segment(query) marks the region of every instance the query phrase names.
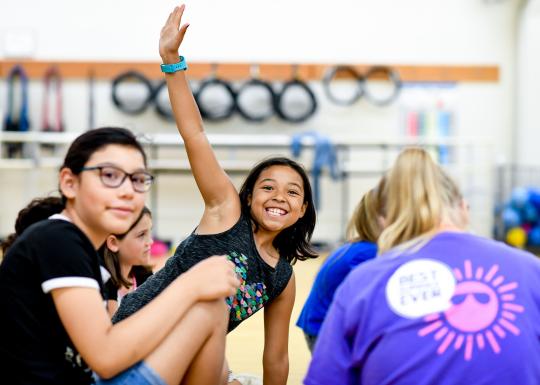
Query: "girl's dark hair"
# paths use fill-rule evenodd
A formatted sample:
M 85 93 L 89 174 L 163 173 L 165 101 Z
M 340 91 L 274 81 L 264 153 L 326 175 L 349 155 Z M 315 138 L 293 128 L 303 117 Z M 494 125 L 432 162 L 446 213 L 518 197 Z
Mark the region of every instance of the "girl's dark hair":
M 127 129 L 112 127 L 104 127 L 90 130 L 82 134 L 75 139 L 70 146 L 65 157 L 63 164 L 59 169 L 68 168 L 76 175 L 80 173 L 92 154 L 104 147 L 112 144 L 128 146 L 136 149 L 141 153 L 146 167 L 147 159 L 144 150 L 133 133 Z M 66 203 L 66 199 L 63 195 L 61 198 L 48 197 L 35 199 L 29 205 L 19 212 L 15 227 L 15 233 L 10 235 L 2 244 L 3 254 L 8 249 L 25 228 L 38 221 L 45 219 L 51 215 L 62 211 Z
M 60 213 L 64 208 L 64 204 L 61 197 L 52 197 L 37 198 L 32 200 L 26 207 L 19 211 L 15 224 L 15 232 L 11 234 L 2 242 L 0 246 L 4 255 L 19 236 L 29 227 L 33 224 L 46 219 L 54 214 Z
M 304 198 L 304 202 L 307 206 L 304 216 L 298 220 L 295 224 L 281 231 L 273 241 L 273 245 L 278 251 L 289 263 L 293 264 L 298 260 L 304 260 L 318 256 L 312 248 L 310 242 L 315 227 L 316 219 L 316 214 L 311 187 L 306 171 L 300 164 L 286 157 L 274 157 L 262 161 L 252 168 L 241 188 L 239 194 L 241 205 L 243 215 L 249 216 L 255 224 L 255 233 L 258 229 L 258 225 L 252 217 L 249 202 L 256 181 L 264 169 L 274 166 L 286 166 L 291 168 L 299 174 L 303 182 Z
M 134 148 L 140 152 L 143 158 L 144 164 L 147 167 L 147 159 L 143 148 L 133 133 L 127 129 L 115 127 L 104 127 L 87 131 L 75 139 L 70 146 L 65 157 L 64 162 L 60 169 L 69 168 L 73 174 L 78 175 L 82 170 L 89 159 L 95 152 L 108 145 L 121 145 Z M 66 198 L 62 195 L 62 199 L 66 202 Z
M 127 129 L 114 127 L 105 127 L 88 131 L 76 138 L 69 148 L 64 160 L 61 169 L 66 168 L 70 169 L 75 175 L 79 174 L 93 153 L 108 145 L 123 145 L 137 149 L 143 157 L 145 167 L 147 164 L 147 159 L 143 148 L 133 133 Z
M 122 287 L 130 288 L 133 284 L 122 276 L 118 252 L 111 251 L 107 246 L 106 241 L 98 251 L 102 257 L 106 268 L 111 275 L 111 282 L 118 288 Z M 149 215 L 151 218 L 151 211 L 145 206 L 136 220 L 124 234 L 114 235 L 117 239 L 122 240 L 140 221 L 144 215 Z M 149 266 L 144 266 L 145 271 L 149 269 Z M 129 272 L 129 276 L 133 275 L 133 270 Z

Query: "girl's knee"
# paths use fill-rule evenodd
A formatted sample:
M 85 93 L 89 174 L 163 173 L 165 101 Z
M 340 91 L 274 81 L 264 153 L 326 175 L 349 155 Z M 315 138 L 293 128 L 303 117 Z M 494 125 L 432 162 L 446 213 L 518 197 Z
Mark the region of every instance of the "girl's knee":
M 206 324 L 210 324 L 220 328 L 227 324 L 228 320 L 228 308 L 224 300 L 220 299 L 221 300 L 199 302 L 192 307 L 192 311 L 205 321 Z

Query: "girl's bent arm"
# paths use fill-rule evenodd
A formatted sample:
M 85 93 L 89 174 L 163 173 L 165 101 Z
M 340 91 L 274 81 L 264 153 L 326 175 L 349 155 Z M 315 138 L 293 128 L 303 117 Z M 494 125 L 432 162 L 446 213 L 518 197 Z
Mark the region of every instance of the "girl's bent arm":
M 265 341 L 263 357 L 263 381 L 264 385 L 285 385 L 287 381 L 289 369 L 288 350 L 289 328 L 291 313 L 294 305 L 295 295 L 295 278 L 293 273 L 284 291 L 272 302 L 264 307 L 264 319 Z
M 233 272 L 233 265 L 223 257 L 212 257 L 200 263 L 187 272 L 176 279 L 157 297 L 136 313 L 113 326 L 99 293 L 96 289 L 75 287 L 54 289 L 52 295 L 60 319 L 73 343 L 87 364 L 102 378 L 112 377 L 148 356 L 163 340 L 187 311 L 198 301 L 213 300 L 234 294 L 239 283 Z

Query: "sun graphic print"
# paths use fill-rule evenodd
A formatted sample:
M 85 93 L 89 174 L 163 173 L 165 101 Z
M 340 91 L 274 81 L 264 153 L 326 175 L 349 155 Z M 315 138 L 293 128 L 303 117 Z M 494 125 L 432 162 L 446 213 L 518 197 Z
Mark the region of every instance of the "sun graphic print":
M 518 286 L 518 282 L 506 282 L 505 278 L 499 271 L 499 265 L 493 265 L 486 272 L 483 267 L 474 268 L 470 260 L 465 260 L 463 272 L 458 268 L 453 269 L 456 285 L 451 301 L 451 306 L 445 311 L 429 315 L 423 318 L 427 325 L 417 333 L 421 337 L 432 335 L 435 341 L 440 342 L 436 352 L 441 355 L 449 349 L 459 350 L 463 349 L 465 361 L 472 360 L 476 350 L 491 349 L 496 355 L 502 351 L 499 341 L 505 339 L 511 334 L 516 336 L 520 335 L 520 330 L 514 322 L 517 318 L 519 313 L 523 313 L 525 309 L 522 305 L 515 303 L 516 297 L 514 291 Z

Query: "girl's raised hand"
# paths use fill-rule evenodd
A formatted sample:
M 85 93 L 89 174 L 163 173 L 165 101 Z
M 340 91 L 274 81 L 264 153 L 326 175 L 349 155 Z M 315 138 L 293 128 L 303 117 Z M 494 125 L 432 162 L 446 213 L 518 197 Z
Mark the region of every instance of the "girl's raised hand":
M 159 50 L 160 55 L 164 63 L 174 63 L 178 61 L 178 51 L 189 25 L 188 22 L 180 27 L 183 14 L 186 6 L 183 4 L 180 6 L 175 8 L 169 16 L 160 33 Z

